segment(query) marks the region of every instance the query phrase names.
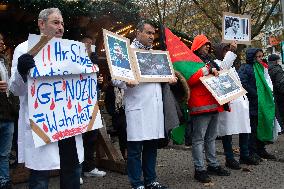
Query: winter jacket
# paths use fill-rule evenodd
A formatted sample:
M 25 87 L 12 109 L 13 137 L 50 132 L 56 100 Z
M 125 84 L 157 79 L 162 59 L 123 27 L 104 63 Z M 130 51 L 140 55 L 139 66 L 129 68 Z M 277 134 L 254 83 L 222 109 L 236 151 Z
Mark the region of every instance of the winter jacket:
M 13 96 L 14 95 L 12 93 L 10 93 L 8 98 L 7 95 L 5 92 L 0 92 L 0 121 L 14 121 L 16 120 L 18 116 L 19 106 L 19 101 L 17 97 Z M 8 65 L 8 62 L 5 57 L 0 54 L 0 63 L 4 63 L 4 65 L 8 71 L 9 73 L 10 71 L 10 69 Z M 0 79 L 1 80 L 2 80 L 1 76 Z
M 281 126 L 283 126 L 284 124 L 284 72 L 281 66 L 281 65 L 271 62 L 270 61 L 268 71 L 273 84 L 273 90 L 275 103 L 276 107 L 276 111 L 279 116 L 280 116 L 278 120 L 279 121 Z
M 256 82 L 255 75 L 253 65 L 255 62 L 255 56 L 258 51 L 262 51 L 261 49 L 257 48 L 251 48 L 246 51 L 246 64 L 242 64 L 238 72 L 242 85 L 247 92 L 248 92 L 247 95 L 249 102 L 249 109 L 250 115 L 255 115 L 255 117 L 258 113 L 258 100 Z
M 213 96 L 200 80 L 201 77 L 208 75 L 211 68 L 217 68 L 217 70 L 221 70 L 220 69 L 217 65 L 217 64 L 212 61 L 208 61 L 213 63 L 210 63 L 206 64 L 206 66 L 201 68 L 188 79 L 190 80 L 187 81 L 191 91 L 189 101 L 188 99 L 188 104 L 190 109 L 190 113 L 191 115 L 212 112 L 223 111 L 223 107 L 219 105 L 219 104 L 215 99 Z M 209 42 L 207 38 L 202 35 L 198 35 L 200 36 L 196 36 L 193 42 L 192 49 L 196 55 L 200 57 L 202 61 L 206 62 L 205 61 L 204 57 L 201 57 L 197 52 L 198 49 L 205 44 Z

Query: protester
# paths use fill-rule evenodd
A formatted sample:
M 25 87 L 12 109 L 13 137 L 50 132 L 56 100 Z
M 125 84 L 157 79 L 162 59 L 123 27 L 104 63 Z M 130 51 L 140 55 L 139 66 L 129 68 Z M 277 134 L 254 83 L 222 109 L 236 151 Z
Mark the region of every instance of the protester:
M 251 132 L 249 116 L 249 103 L 246 95 L 245 95 L 230 102 L 229 104 L 231 111 L 229 112 L 225 111 L 220 113 L 218 119 L 218 136 L 222 136 L 222 142 L 226 159 L 225 166 L 235 170 L 241 169 L 238 161 L 235 160 L 232 145 L 232 134 L 239 134 L 240 159 L 240 163 L 244 163 L 250 165 L 255 165 L 259 164 L 257 160 L 249 156 L 249 151 L 248 147 L 249 139 L 249 133 Z M 236 67 L 232 67 L 237 55 L 234 53 L 237 48 L 236 42 L 235 41 L 230 44 L 226 44 L 222 43 L 217 45 L 215 49 L 216 60 L 214 60 L 220 67 L 223 70 L 229 71 L 236 81 L 240 82 L 240 80 L 235 68 Z
M 4 38 L 0 32 L 0 189 L 9 189 L 12 187 L 11 184 L 9 166 L 9 160 L 12 144 L 14 128 L 14 122 L 17 115 L 18 108 L 17 103 L 17 99 L 10 93 L 8 89 L 8 85 L 10 73 L 10 65 L 7 57 L 5 53 L 5 49 Z
M 97 134 L 98 130 L 93 130 L 83 134 L 84 154 L 85 159 L 84 160 L 83 164 L 82 169 L 84 176 L 89 177 L 97 176 L 98 177 L 102 177 L 106 175 L 106 172 L 102 171 L 95 167 L 95 159 L 94 155 L 96 150 L 96 145 Z M 96 53 L 94 49 L 92 49 L 93 41 L 91 37 L 89 36 L 85 36 L 85 37 L 81 39 L 81 42 L 85 43 L 88 54 L 93 64 L 98 64 L 98 58 Z M 99 95 L 99 88 L 102 84 L 103 83 L 103 79 L 102 75 L 98 75 L 98 86 L 97 95 Z M 81 185 L 82 183 L 82 178 L 81 180 Z
M 115 85 L 125 90 L 124 97 L 125 109 L 127 125 L 127 169 L 129 181 L 134 189 L 166 189 L 167 187 L 163 186 L 158 182 L 156 180 L 156 163 L 158 143 L 158 139 L 164 138 L 165 135 L 164 130 L 164 118 L 163 107 L 162 92 L 162 88 L 161 83 L 140 83 L 136 85 L 132 82 L 112 81 Z M 151 23 L 143 21 L 138 24 L 137 29 L 136 37 L 130 46 L 133 48 L 137 48 L 147 50 L 151 50 L 154 39 L 155 29 Z M 177 78 L 173 78 L 170 83 L 175 83 Z M 143 172 L 144 182 L 140 180 Z M 142 156 L 142 162 L 141 159 L 141 154 Z
M 200 77 L 212 74 L 217 77 L 218 75 L 219 66 L 211 60 L 209 56 L 209 52 L 211 47 L 211 44 L 205 35 L 199 35 L 194 38 L 191 49 L 205 64 L 201 63 L 196 63 L 196 68 L 192 68 L 196 70 L 190 77 L 188 81 L 189 86 L 191 91 L 190 96 L 188 103 L 190 111 L 192 127 L 192 153 L 195 170 L 194 178 L 199 181 L 203 183 L 211 182 L 211 178 L 207 174 L 214 174 L 220 176 L 229 176 L 231 173 L 224 169 L 220 166 L 216 157 L 216 152 L 215 141 L 217 134 L 217 128 L 218 112 L 223 111 L 223 107 L 218 104 L 218 103 L 212 95 L 200 81 Z M 204 146 L 208 163 L 207 172 L 204 165 L 203 150 Z
M 275 54 L 271 54 L 268 58 L 268 69 L 269 73 L 273 86 L 273 91 L 276 108 L 276 116 L 280 125 L 282 129 L 283 132 L 284 128 L 284 73 L 283 69 L 281 65 L 281 61 L 279 56 Z
M 248 92 L 247 95 L 249 102 L 249 107 L 250 121 L 251 131 L 249 143 L 249 151 L 251 156 L 261 162 L 261 158 L 270 159 L 275 159 L 276 157 L 265 150 L 265 145 L 273 140 L 273 133 L 275 114 L 275 108 L 272 93 L 272 83 L 268 74 L 267 68 L 267 64 L 263 62 L 263 51 L 258 48 L 251 48 L 246 50 L 246 63 L 241 66 L 239 70 L 239 76 L 242 84 L 246 91 Z
M 27 77 L 29 70 L 35 66 L 35 62 L 33 58 L 30 54 L 27 54 L 28 50 L 28 41 L 25 41 L 16 47 L 13 57 L 12 68 L 12 73 L 10 87 L 12 92 L 20 97 L 19 128 L 19 137 L 18 141 L 19 149 L 19 163 L 25 163 L 26 167 L 30 169 L 29 186 L 30 189 L 44 189 L 48 188 L 50 170 L 60 169 L 60 189 L 80 189 L 80 180 L 81 164 L 84 158 L 83 149 L 82 135 L 79 135 L 55 142 L 36 148 L 33 141 L 32 132 L 29 122 L 28 109 L 28 94 Z M 64 24 L 61 12 L 56 8 L 49 8 L 41 11 L 38 18 L 38 26 L 41 34 L 48 35 L 46 36 L 61 38 L 64 32 Z

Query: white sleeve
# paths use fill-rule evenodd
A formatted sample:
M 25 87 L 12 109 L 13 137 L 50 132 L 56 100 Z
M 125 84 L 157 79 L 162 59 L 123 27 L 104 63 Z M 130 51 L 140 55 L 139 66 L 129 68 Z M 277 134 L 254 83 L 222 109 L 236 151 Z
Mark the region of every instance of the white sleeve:
M 228 70 L 233 66 L 233 62 L 234 62 L 237 56 L 237 55 L 230 51 L 228 51 L 225 56 L 221 64 L 221 68 L 223 69 L 227 69 Z
M 27 46 L 27 43 L 26 45 L 25 42 L 19 45 L 18 45 L 14 52 L 13 56 L 11 72 L 11 77 L 9 83 L 9 88 L 12 93 L 16 96 L 25 96 L 28 91 L 28 87 L 27 82 L 25 83 L 22 78 L 17 69 L 18 59 L 21 55 L 25 53 L 25 46 Z M 27 50 L 27 47 L 26 48 Z
M 112 85 L 118 87 L 122 89 L 127 89 L 126 83 L 124 81 L 116 80 L 112 80 Z

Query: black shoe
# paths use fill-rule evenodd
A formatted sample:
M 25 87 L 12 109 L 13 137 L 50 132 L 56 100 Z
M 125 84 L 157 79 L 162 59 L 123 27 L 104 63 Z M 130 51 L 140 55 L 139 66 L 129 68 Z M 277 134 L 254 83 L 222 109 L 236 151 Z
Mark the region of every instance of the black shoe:
M 154 181 L 156 182 L 152 182 L 151 184 L 145 186 L 145 189 L 168 189 L 168 188 L 162 185 L 158 182 Z
M 220 166 L 215 167 L 209 166 L 208 165 L 207 170 L 208 174 L 220 176 L 229 176 L 230 174 L 230 172 L 229 171 L 224 169 Z
M 236 170 L 240 170 L 241 168 L 238 161 L 237 162 L 234 158 L 232 159 L 226 159 L 226 161 L 225 166 L 232 169 Z
M 200 182 L 203 183 L 207 183 L 211 182 L 211 179 L 208 175 L 207 171 L 203 170 L 204 171 L 199 171 L 195 170 L 194 178 Z
M 257 152 L 257 153 L 261 158 L 265 159 L 276 160 L 276 157 L 272 154 L 268 153 L 265 149 L 263 150 Z
M 251 155 L 247 157 L 241 157 L 240 160 L 240 164 L 253 165 L 259 165 L 261 158 L 256 156 Z

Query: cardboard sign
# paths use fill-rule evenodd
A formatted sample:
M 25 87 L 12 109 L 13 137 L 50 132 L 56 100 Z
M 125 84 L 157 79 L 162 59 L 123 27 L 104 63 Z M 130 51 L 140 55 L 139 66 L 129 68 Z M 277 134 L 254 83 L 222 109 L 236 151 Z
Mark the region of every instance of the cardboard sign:
M 95 129 L 102 127 L 102 124 L 100 114 L 98 110 L 97 99 L 97 92 L 96 88 L 97 84 L 96 74 L 92 73 L 92 74 L 60 76 L 48 77 L 29 78 L 28 84 L 28 94 L 29 116 L 33 132 L 34 142 L 36 147 L 44 145 L 48 143 L 56 141 L 76 135 Z
M 32 49 L 36 66 L 30 73 L 30 77 L 28 77 L 28 96 L 29 118 L 33 136 L 35 147 L 38 147 L 53 142 L 77 135 L 95 129 L 102 128 L 102 122 L 97 101 L 97 73 L 98 69 L 90 60 L 84 44 L 79 42 L 65 39 L 54 38 L 49 41 L 40 42 L 40 36 L 34 35 L 29 35 L 29 49 Z M 36 49 L 32 47 L 37 47 Z
M 44 45 L 34 58 L 36 64 L 35 68 L 31 69 L 30 74 L 31 77 L 52 76 L 61 75 L 76 74 L 89 73 L 93 73 L 98 71 L 98 67 L 92 63 L 89 57 L 84 43 L 76 41 L 58 38 L 53 38 Z M 30 34 L 28 40 L 29 45 L 29 49 L 32 49 L 40 40 L 41 36 L 39 35 Z

